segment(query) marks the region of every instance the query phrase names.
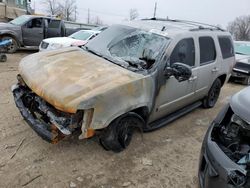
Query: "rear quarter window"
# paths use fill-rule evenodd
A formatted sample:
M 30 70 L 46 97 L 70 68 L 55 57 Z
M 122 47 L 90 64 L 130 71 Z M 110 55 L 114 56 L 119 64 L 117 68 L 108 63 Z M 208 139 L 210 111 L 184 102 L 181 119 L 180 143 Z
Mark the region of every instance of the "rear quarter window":
M 230 37 L 222 36 L 218 38 L 221 50 L 221 52 L 224 60 L 225 59 L 235 56 L 234 55 L 234 50 L 233 43 Z
M 61 21 L 59 20 L 51 20 L 49 23 L 48 27 L 51 28 L 59 28 L 61 23 Z

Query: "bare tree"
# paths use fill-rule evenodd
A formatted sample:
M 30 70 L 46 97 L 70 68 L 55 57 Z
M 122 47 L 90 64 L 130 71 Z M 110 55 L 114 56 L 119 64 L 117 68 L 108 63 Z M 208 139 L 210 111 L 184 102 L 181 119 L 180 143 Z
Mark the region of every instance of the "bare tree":
M 227 28 L 229 32 L 233 35 L 235 40 L 239 40 L 248 41 L 250 40 L 250 15 L 248 16 L 244 16 L 238 17 L 232 22 L 230 22 Z
M 64 1 L 60 1 L 59 6 L 59 8 L 62 18 L 68 21 L 76 21 L 77 12 L 76 1 L 77 0 L 62 0 Z
M 129 17 L 130 21 L 133 20 L 134 20 L 139 17 L 139 14 L 137 9 L 130 9 L 129 13 Z
M 56 15 L 60 13 L 59 6 L 59 4 L 57 0 L 43 0 L 42 3 L 45 7 L 46 12 L 51 15 Z

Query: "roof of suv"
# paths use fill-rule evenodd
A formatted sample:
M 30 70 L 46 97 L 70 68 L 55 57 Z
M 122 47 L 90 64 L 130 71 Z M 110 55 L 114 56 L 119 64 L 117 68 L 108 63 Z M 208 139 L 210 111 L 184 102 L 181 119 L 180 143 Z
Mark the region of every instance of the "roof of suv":
M 175 20 L 156 18 L 153 18 L 149 19 L 145 19 L 128 22 L 126 25 L 133 27 L 142 29 L 148 31 L 152 31 L 152 30 L 159 33 L 159 34 L 166 35 L 175 35 L 179 33 L 188 32 L 201 31 L 210 32 L 214 31 L 212 32 L 229 33 L 219 27 L 207 24 L 197 22 L 182 20 Z

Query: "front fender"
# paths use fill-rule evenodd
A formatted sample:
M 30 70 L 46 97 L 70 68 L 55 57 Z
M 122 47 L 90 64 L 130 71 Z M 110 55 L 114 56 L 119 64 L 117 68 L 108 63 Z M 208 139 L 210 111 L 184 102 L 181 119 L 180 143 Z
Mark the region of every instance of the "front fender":
M 5 35 L 13 37 L 18 43 L 18 44 L 22 44 L 22 37 L 21 33 L 18 33 L 14 31 L 10 30 L 0 30 L 0 37 L 3 36 L 7 36 Z
M 106 127 L 115 119 L 121 115 L 140 107 L 148 107 L 149 111 L 152 107 L 153 95 L 155 88 L 153 78 L 149 76 L 120 86 L 116 88 L 94 97 L 88 100 L 81 103 L 78 107 L 78 109 L 93 109 L 93 114 L 91 114 L 91 121 L 84 121 L 82 129 L 89 129 L 87 128 L 96 129 L 102 129 Z

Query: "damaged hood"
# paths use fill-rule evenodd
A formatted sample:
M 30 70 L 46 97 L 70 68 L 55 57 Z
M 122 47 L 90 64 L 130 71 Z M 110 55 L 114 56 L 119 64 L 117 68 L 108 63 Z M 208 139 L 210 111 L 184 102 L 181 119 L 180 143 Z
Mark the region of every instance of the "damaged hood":
M 234 111 L 235 115 L 236 114 L 249 123 L 250 123 L 250 91 L 250 87 L 247 87 L 238 93 L 233 96 L 230 103 L 233 111 Z
M 56 108 L 65 112 L 74 113 L 78 110 L 78 104 L 94 97 L 98 97 L 99 95 L 117 87 L 118 87 L 142 78 L 144 75 L 137 74 L 112 63 L 102 58 L 87 52 L 79 48 L 66 48 L 61 50 L 38 53 L 28 56 L 22 60 L 19 66 L 19 71 L 24 81 L 31 90 Z

